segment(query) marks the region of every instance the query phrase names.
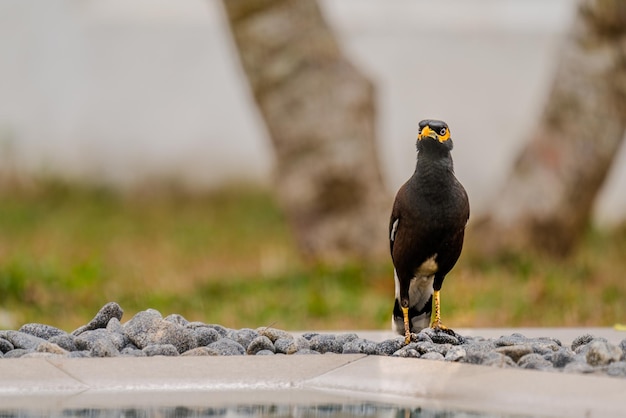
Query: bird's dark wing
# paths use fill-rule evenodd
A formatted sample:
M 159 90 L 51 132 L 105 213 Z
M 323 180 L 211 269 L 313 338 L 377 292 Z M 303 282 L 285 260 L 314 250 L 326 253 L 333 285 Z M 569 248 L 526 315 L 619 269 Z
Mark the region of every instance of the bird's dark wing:
M 393 249 L 398 229 L 400 225 L 401 218 L 400 213 L 401 212 L 400 207 L 401 198 L 404 194 L 405 186 L 407 185 L 403 185 L 399 190 L 396 196 L 392 210 L 389 225 L 389 233 L 390 247 L 390 251 L 393 258 Z
M 392 254 L 393 252 L 393 248 L 397 231 L 399 225 L 400 219 L 399 217 L 393 216 L 393 213 L 390 222 L 390 250 Z

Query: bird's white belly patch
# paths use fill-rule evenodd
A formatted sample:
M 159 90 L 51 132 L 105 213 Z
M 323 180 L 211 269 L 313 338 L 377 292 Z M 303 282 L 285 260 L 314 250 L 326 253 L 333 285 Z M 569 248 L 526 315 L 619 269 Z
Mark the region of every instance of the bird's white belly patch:
M 409 294 L 410 306 L 415 307 L 420 310 L 424 307 L 430 298 L 433 293 L 433 287 L 434 275 L 428 276 L 417 276 L 412 279 L 409 288 Z
M 436 261 L 437 255 L 438 254 L 434 254 L 434 255 L 430 257 L 426 260 L 416 269 L 415 274 L 416 277 L 423 276 L 427 277 L 435 274 L 438 269 L 438 265 Z
M 433 293 L 434 274 L 438 271 L 438 265 L 436 261 L 437 255 L 436 253 L 421 264 L 416 270 L 409 286 L 409 306 L 414 307 L 420 310 L 426 305 Z M 400 299 L 400 286 L 397 274 L 394 268 L 395 290 L 396 299 Z

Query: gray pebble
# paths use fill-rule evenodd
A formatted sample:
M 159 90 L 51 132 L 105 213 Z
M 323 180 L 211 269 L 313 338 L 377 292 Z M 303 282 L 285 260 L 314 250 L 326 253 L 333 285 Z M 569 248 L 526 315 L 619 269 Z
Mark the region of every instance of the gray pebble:
M 282 338 L 282 337 L 275 340 L 274 343 L 275 350 L 277 353 L 288 354 L 294 354 L 299 349 L 294 338 Z M 308 341 L 304 339 L 302 340 L 307 341 L 307 348 L 308 346 Z
M 252 329 L 248 328 L 244 328 L 239 330 L 230 330 L 226 337 L 237 342 L 242 345 L 246 350 L 252 341 L 259 336 L 258 332 Z
M 19 358 L 29 353 L 34 352 L 34 350 L 30 349 L 31 350 L 27 349 L 17 348 L 15 349 L 10 351 L 4 354 L 4 358 Z
M 279 338 L 274 344 L 277 353 L 286 354 L 293 354 L 299 350 L 310 349 L 310 341 L 302 337 L 292 338 Z
M 8 341 L 13 345 L 15 349 L 23 349 L 30 350 L 34 351 L 38 345 L 46 341 L 46 340 L 23 332 L 8 330 L 10 331 L 2 331 L 2 334 L 0 336 Z
M 622 352 L 622 360 L 626 360 L 626 338 L 620 342 L 619 347 L 621 348 Z
M 86 331 L 101 328 L 105 328 L 112 317 L 121 320 L 123 314 L 123 310 L 118 304 L 114 302 L 110 302 L 103 306 L 93 319 L 87 324 L 79 328 L 72 332 L 72 335 L 77 336 Z
M 377 354 L 377 343 L 366 339 L 357 338 L 343 344 L 342 353 L 345 354 L 362 354 L 373 355 Z
M 484 356 L 482 361 L 482 365 L 489 366 L 504 368 L 512 368 L 517 367 L 516 363 L 512 361 L 509 357 L 500 353 L 494 352 L 490 352 Z
M 197 342 L 198 347 L 208 346 L 210 344 L 216 341 L 221 338 L 219 333 L 213 328 L 208 327 L 204 326 L 205 327 L 199 327 L 192 329 Z
M 494 343 L 496 347 L 511 346 L 517 345 L 521 345 L 528 342 L 528 338 L 521 334 L 517 333 L 512 334 L 507 336 L 502 336 L 496 340 Z
M 555 338 L 548 338 L 555 343 L 560 347 L 563 347 L 563 345 L 561 341 L 559 339 Z
M 164 318 L 165 322 L 166 321 L 174 323 L 178 325 L 185 326 L 190 323 L 189 322 L 189 321 L 179 314 L 171 314 Z
M 131 342 L 130 343 L 126 345 L 123 349 L 124 350 L 142 350 L 136 346 L 136 345 Z
M 444 358 L 445 362 L 446 361 L 454 362 L 462 360 L 466 355 L 466 351 L 463 347 L 459 346 L 452 346 L 447 352 Z
M 416 350 L 417 344 L 418 343 L 412 342 L 406 345 L 405 345 L 393 353 L 392 356 L 397 357 L 419 357 L 421 354 Z
M 205 346 L 201 346 L 187 351 L 180 355 L 183 356 L 208 356 L 212 355 L 210 350 Z
M 466 352 L 466 356 L 460 361 L 464 363 L 483 365 L 488 362 L 493 362 L 494 359 L 508 358 L 511 363 L 515 364 L 509 357 L 503 354 L 496 352 L 491 349 L 494 347 L 486 348 L 490 346 L 487 346 L 484 341 L 480 343 L 474 343 L 470 345 L 464 346 Z
M 269 338 L 265 336 L 260 335 L 253 339 L 247 347 L 246 354 L 250 355 L 254 355 L 261 351 L 271 351 L 273 355 L 276 351 L 273 343 Z
M 622 355 L 622 351 L 619 347 L 609 343 L 605 340 L 595 339 L 588 344 L 588 349 L 586 355 L 586 362 L 592 366 L 600 366 L 609 364 L 620 360 Z
M 420 332 L 429 336 L 431 340 L 435 343 L 440 344 L 447 344 L 458 345 L 464 343 L 463 337 L 457 334 L 451 330 L 435 330 L 431 328 L 425 328 Z
M 149 357 L 156 356 L 178 356 L 179 354 L 177 347 L 172 344 L 153 344 L 145 347 L 141 350 Z
M 148 345 L 150 339 L 149 334 L 151 334 L 157 330 L 162 319 L 162 317 L 159 313 L 152 310 L 147 310 L 139 312 L 123 325 L 124 332 L 130 340 L 132 342 L 140 349 Z
M 561 345 L 555 341 L 551 339 L 535 339 L 530 343 L 534 353 L 541 354 L 550 354 L 557 351 L 561 349 Z
M 591 342 L 594 338 L 592 335 L 588 334 L 584 334 L 584 335 L 579 336 L 572 341 L 571 347 L 572 351 L 577 352 L 577 349 L 581 346 L 587 345 L 587 344 Z
M 78 350 L 75 343 L 75 337 L 69 334 L 61 335 L 51 337 L 48 342 L 56 344 L 66 350 L 70 352 Z
M 494 350 L 499 353 L 503 354 L 511 358 L 514 362 L 518 362 L 520 358 L 526 355 L 534 352 L 531 344 L 525 343 L 522 343 L 514 345 L 501 345 Z
M 271 355 L 275 355 L 275 353 L 274 351 L 265 349 L 266 350 L 261 350 L 256 353 L 256 355 L 261 356 Z
M 418 358 L 422 355 L 414 348 L 410 347 L 410 345 L 408 345 L 398 350 L 398 351 L 392 354 L 393 357 L 410 358 Z
M 15 348 L 13 344 L 11 342 L 4 338 L 0 338 L 0 354 L 3 354 L 12 350 Z
M 89 351 L 92 357 L 116 357 L 120 354 L 118 349 L 112 340 L 103 338 L 104 339 L 99 339 L 93 342 Z
M 309 349 L 301 349 L 294 353 L 294 355 L 320 355 L 321 353 L 317 351 Z
M 92 357 L 90 351 L 82 351 L 78 350 L 80 351 L 73 351 L 69 352 L 66 356 L 68 358 L 88 358 Z
M 442 357 L 446 355 L 448 348 L 452 346 L 448 344 L 437 344 L 433 342 L 425 341 L 422 341 L 415 343 L 415 349 L 423 355 L 427 353 L 434 352 L 438 353 L 442 355 Z
M 463 362 L 473 364 L 482 364 L 488 353 L 493 353 L 499 355 L 505 355 L 500 353 L 494 352 L 496 347 L 494 341 L 490 340 L 480 339 L 472 339 L 467 343 L 463 346 L 466 351 L 466 356 L 463 360 Z M 514 365 L 516 363 L 511 360 Z
M 82 333 L 73 340 L 78 350 L 90 350 L 98 343 L 105 341 L 107 345 L 112 344 L 116 350 L 120 350 L 123 346 L 124 337 L 119 334 L 113 334 L 102 328 L 98 329 L 86 331 Z
M 222 326 L 218 324 L 202 324 L 202 326 L 204 326 L 215 329 L 222 338 L 226 337 L 228 333 L 229 329 Z M 193 324 L 194 323 L 190 323 L 189 325 Z
M 163 320 L 158 312 L 153 310 L 147 310 L 138 313 L 129 321 L 124 326 L 124 332 L 131 342 L 135 344 L 138 348 L 142 349 L 150 345 L 161 344 L 171 344 L 175 346 L 180 354 L 197 346 L 196 338 L 193 330 L 171 322 Z
M 619 362 L 614 362 L 610 364 L 607 368 L 606 372 L 609 376 L 626 378 L 626 361 L 617 361 Z
M 245 353 L 245 349 L 242 345 L 235 341 L 228 338 L 223 338 L 207 346 L 210 351 L 212 355 L 225 355 L 229 356 L 236 355 L 242 355 Z
M 430 360 L 440 360 L 438 361 L 444 360 L 444 356 L 440 353 L 436 352 L 429 352 L 424 354 L 419 358 Z
M 278 329 L 270 327 L 261 327 L 256 330 L 258 334 L 267 337 L 274 343 L 279 339 L 293 339 L 293 336 L 289 333 L 285 331 Z
M 113 341 L 116 346 L 119 351 L 129 344 L 130 344 L 130 340 L 124 331 L 124 328 L 117 318 L 112 318 L 107 325 L 106 330 L 110 335 L 111 340 Z
M 40 352 L 51 353 L 61 355 L 66 355 L 70 352 L 55 344 L 47 341 L 46 342 L 39 344 L 36 350 L 36 352 Z
M 401 348 L 405 345 L 404 337 L 396 337 L 396 338 L 383 341 L 377 344 L 376 353 L 379 355 L 390 356 Z
M 543 356 L 552 363 L 555 368 L 562 368 L 571 362 L 575 360 L 575 354 L 569 349 L 565 347 L 561 347 L 561 349 L 557 351 L 550 354 Z
M 317 334 L 309 340 L 311 350 L 317 351 L 322 354 L 327 353 L 336 353 L 341 354 L 343 350 L 342 344 L 338 341 L 334 335 L 330 334 Z
M 127 346 L 119 353 L 123 356 L 130 357 L 145 357 L 147 356 L 145 352 L 141 350 L 134 346 Z
M 359 338 L 357 334 L 353 333 L 343 333 L 345 334 L 340 334 L 335 337 L 337 341 L 342 347 L 347 343 L 351 341 L 355 340 Z
M 418 334 L 412 333 L 411 336 L 411 341 L 413 342 L 417 342 L 424 341 L 433 342 L 433 341 L 430 335 L 429 328 L 424 328 L 426 329 L 422 329 Z
M 18 331 L 38 337 L 47 340 L 54 336 L 67 335 L 65 331 L 61 330 L 58 328 L 48 325 L 36 323 L 29 323 L 22 326 Z
M 63 357 L 62 355 L 54 353 L 47 352 L 29 351 L 29 352 L 21 356 L 21 358 L 56 358 Z
M 585 362 L 578 361 L 574 361 L 569 363 L 562 369 L 564 373 L 573 373 L 582 374 L 593 373 L 596 369 Z
M 519 367 L 526 369 L 547 370 L 553 367 L 552 363 L 544 358 L 541 354 L 535 353 L 531 353 L 523 356 L 519 359 L 517 363 Z
M 124 328 L 119 319 L 117 318 L 111 318 L 107 324 L 107 326 L 105 327 L 108 332 L 115 333 L 123 334 L 124 332 Z
M 305 349 L 310 349 L 310 341 L 301 336 L 296 338 L 295 337 L 296 346 L 298 350 Z

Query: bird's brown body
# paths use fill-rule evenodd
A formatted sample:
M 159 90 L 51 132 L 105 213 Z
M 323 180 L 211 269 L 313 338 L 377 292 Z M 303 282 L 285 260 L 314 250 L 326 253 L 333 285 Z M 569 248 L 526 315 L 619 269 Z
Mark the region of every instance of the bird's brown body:
M 452 143 L 447 126 L 444 122 L 428 120 L 420 122 L 420 134 L 417 145 L 418 153 L 416 168 L 412 177 L 399 189 L 393 207 L 390 222 L 390 249 L 395 271 L 396 297 L 393 314 L 393 325 L 396 331 L 409 337 L 409 332 L 416 332 L 429 325 L 432 309 L 433 292 L 436 298 L 434 328 L 442 327 L 439 318 L 438 293 L 445 277 L 455 264 L 461 254 L 465 228 L 469 215 L 469 204 L 466 192 L 454 174 L 451 155 Z

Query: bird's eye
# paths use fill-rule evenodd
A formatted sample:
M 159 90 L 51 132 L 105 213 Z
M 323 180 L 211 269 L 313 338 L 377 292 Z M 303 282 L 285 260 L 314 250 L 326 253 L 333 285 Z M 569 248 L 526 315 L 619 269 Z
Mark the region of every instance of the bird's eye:
M 446 134 L 446 130 L 447 131 L 445 127 L 443 128 L 441 128 L 439 132 L 440 135 L 442 136 Z

